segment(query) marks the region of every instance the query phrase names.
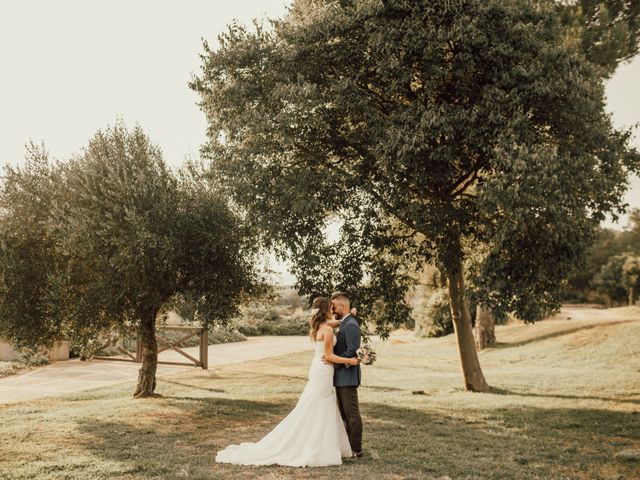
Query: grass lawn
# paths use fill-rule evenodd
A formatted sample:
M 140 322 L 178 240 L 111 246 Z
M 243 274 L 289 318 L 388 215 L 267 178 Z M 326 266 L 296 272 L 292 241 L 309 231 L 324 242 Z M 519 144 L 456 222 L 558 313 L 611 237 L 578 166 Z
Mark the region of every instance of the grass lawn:
M 292 409 L 304 385 L 312 353 L 239 364 L 211 371 L 200 370 L 160 378 L 157 390 L 164 398 L 132 400 L 132 382 L 71 395 L 10 405 L 0 405 L 0 479 L 319 479 L 328 478 L 357 479 L 640 479 L 640 456 L 616 457 L 618 452 L 640 449 L 640 308 L 565 311 L 559 318 L 532 325 L 515 324 L 497 327 L 498 347 L 480 353 L 484 373 L 494 392 L 482 394 L 463 391 L 454 337 L 421 340 L 405 335 L 377 345 L 378 361 L 373 367 L 363 367 L 363 385 L 359 392 L 364 422 L 364 457 L 332 468 L 245 467 L 215 464 L 215 451 L 231 443 L 258 440 Z

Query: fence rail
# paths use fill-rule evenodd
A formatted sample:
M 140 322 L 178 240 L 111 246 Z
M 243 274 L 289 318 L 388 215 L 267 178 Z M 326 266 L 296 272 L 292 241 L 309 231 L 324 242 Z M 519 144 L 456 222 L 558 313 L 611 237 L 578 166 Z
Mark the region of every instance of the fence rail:
M 156 330 L 156 341 L 163 344 L 162 348 L 158 348 L 158 354 L 168 350 L 172 350 L 187 358 L 190 362 L 182 362 L 162 361 L 158 359 L 158 364 L 183 365 L 200 367 L 203 369 L 208 369 L 208 330 L 200 327 L 166 326 Z M 125 346 L 126 335 L 112 338 L 108 341 L 99 347 L 96 351 L 99 352 L 110 346 L 114 348 L 127 358 L 118 358 L 111 356 L 95 356 L 92 358 L 100 360 L 133 362 L 138 363 L 142 363 L 142 344 L 139 332 L 135 330 L 136 340 L 136 351 L 132 352 Z M 187 348 L 180 345 L 187 340 L 199 334 L 199 349 L 198 360 L 181 348 Z M 159 333 L 168 330 L 191 332 L 175 340 L 170 340 L 166 338 L 166 334 Z

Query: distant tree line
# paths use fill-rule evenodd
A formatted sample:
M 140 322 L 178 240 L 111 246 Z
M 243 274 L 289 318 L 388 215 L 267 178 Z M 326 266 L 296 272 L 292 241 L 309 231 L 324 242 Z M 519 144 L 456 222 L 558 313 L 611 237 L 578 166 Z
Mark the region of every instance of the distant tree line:
M 568 281 L 565 291 L 564 300 L 569 302 L 591 302 L 600 303 L 610 306 L 626 304 L 633 304 L 637 301 L 640 288 L 640 209 L 634 209 L 629 213 L 629 225 L 622 231 L 611 229 L 603 228 L 598 231 L 596 239 L 589 253 L 585 268 L 577 271 Z

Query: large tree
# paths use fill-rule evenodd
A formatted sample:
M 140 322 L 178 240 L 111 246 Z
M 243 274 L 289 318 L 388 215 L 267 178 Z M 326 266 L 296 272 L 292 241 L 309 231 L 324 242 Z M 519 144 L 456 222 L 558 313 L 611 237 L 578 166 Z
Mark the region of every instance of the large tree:
M 188 302 L 194 314 L 192 320 L 206 328 L 213 323 L 223 323 L 238 312 L 238 305 L 243 296 L 259 292 L 263 287 L 255 266 L 257 246 L 237 215 L 229 209 L 227 200 L 200 180 L 197 165 L 187 164 L 177 175 L 167 167 L 160 152 L 139 127 L 128 130 L 121 122 L 96 133 L 82 153 L 70 161 L 47 169 L 46 161 L 38 163 L 37 182 L 50 185 L 55 172 L 56 184 L 39 203 L 43 208 L 37 213 L 33 194 L 21 200 L 11 192 L 36 186 L 32 164 L 28 163 L 25 170 L 10 170 L 7 185 L 17 185 L 12 189 L 6 188 L 2 198 L 6 218 L 12 220 L 28 207 L 35 217 L 25 219 L 24 231 L 33 243 L 49 239 L 47 251 L 32 259 L 24 258 L 22 245 L 3 242 L 4 254 L 11 259 L 7 268 L 3 265 L 5 290 L 0 315 L 14 338 L 34 343 L 39 341 L 30 331 L 63 333 L 81 345 L 87 345 L 100 334 L 114 329 L 137 328 L 141 338 L 142 360 L 135 397 L 155 396 L 158 349 L 155 336 L 156 320 L 170 306 Z M 7 294 L 32 280 L 36 306 L 42 305 L 42 309 L 32 312 L 22 298 L 10 299 Z M 46 253 L 54 258 L 53 266 L 36 276 L 28 277 L 31 271 L 49 263 L 39 259 Z M 31 265 L 30 270 L 21 267 L 19 274 L 6 276 L 17 270 L 18 261 Z M 34 327 L 21 328 L 20 323 L 25 316 Z
M 603 78 L 610 78 L 614 73 L 618 65 L 632 59 L 638 52 L 640 37 L 640 0 L 572 0 L 554 2 L 560 16 L 560 21 L 564 28 L 564 42 L 568 47 L 581 50 L 589 61 L 597 68 Z M 477 349 L 480 350 L 495 345 L 495 314 L 479 302 L 476 309 L 476 319 L 474 333 Z M 583 268 L 577 268 L 573 279 L 588 275 Z M 590 274 L 589 279 L 594 277 Z
M 563 44 L 564 31 L 550 2 L 482 0 L 417 2 L 356 0 L 352 1 L 296 0 L 289 14 L 271 28 L 232 26 L 214 50 L 205 45 L 201 75 L 192 82 L 207 116 L 209 142 L 202 151 L 213 160 L 213 170 L 258 228 L 294 260 L 301 290 L 308 293 L 332 283 L 350 287 L 366 285 L 369 300 L 363 313 L 382 323 L 404 320 L 407 272 L 429 260 L 445 273 L 466 390 L 488 390 L 476 353 L 465 289 L 463 262 L 468 254 L 481 246 L 486 253 L 473 270 L 476 298 L 495 312 L 511 311 L 531 322 L 558 308 L 560 284 L 569 269 L 583 258 L 590 236 L 607 211 L 619 212 L 628 170 L 637 168 L 637 156 L 627 148 L 629 133 L 616 131 L 605 111 L 603 85 L 599 72 L 579 53 Z M 340 242 L 324 245 L 325 220 L 335 215 L 343 219 Z

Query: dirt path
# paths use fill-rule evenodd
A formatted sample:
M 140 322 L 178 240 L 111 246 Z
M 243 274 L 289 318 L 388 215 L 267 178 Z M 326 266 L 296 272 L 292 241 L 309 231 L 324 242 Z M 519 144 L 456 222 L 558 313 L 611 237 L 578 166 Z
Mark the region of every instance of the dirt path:
M 140 364 L 99 360 L 84 362 L 74 359 L 30 370 L 20 374 L 0 379 L 0 404 L 18 402 L 48 396 L 75 392 L 128 381 L 136 381 Z M 602 309 L 576 305 L 564 307 L 554 318 L 523 328 L 521 322 L 497 327 L 499 343 L 506 345 L 526 344 L 534 339 L 554 338 L 558 333 L 583 329 L 604 324 L 621 323 L 640 320 L 640 306 Z M 310 350 L 312 346 L 307 337 L 251 337 L 247 342 L 209 346 L 209 369 L 220 366 Z M 455 339 L 452 335 L 443 338 L 431 347 L 430 354 L 434 359 L 442 351 L 448 351 L 455 346 Z M 194 371 L 195 367 L 164 365 L 158 365 L 158 376 L 185 371 Z M 410 332 L 395 332 L 389 344 L 417 342 Z M 160 359 L 167 361 L 187 361 L 175 351 L 161 353 Z M 495 354 L 492 348 L 483 353 L 483 361 L 488 362 L 491 355 Z M 197 359 L 197 347 L 183 349 Z
M 118 383 L 137 380 L 140 365 L 135 363 L 98 360 L 82 362 L 77 359 L 71 359 L 32 369 L 22 373 L 0 379 L 0 403 L 11 403 L 49 396 L 76 392 Z M 262 337 L 250 337 L 248 341 L 208 346 L 209 370 L 218 366 L 310 350 L 312 345 L 307 337 L 293 336 L 280 337 L 276 336 L 266 336 Z M 160 364 L 158 368 L 158 375 L 160 375 L 192 370 L 197 367 L 165 365 Z M 174 351 L 160 353 L 160 361 L 187 361 L 187 359 Z M 198 347 L 184 348 L 187 353 L 197 358 L 198 354 Z

